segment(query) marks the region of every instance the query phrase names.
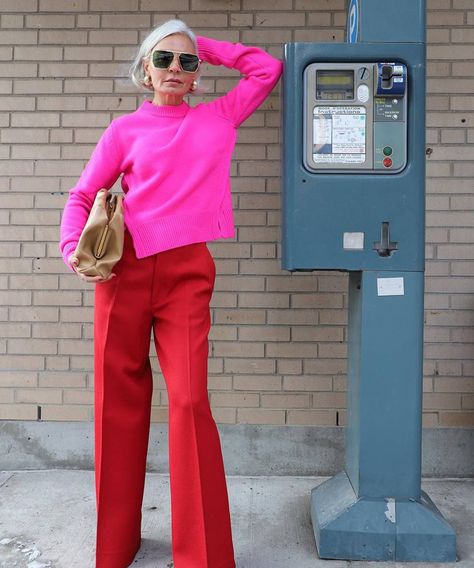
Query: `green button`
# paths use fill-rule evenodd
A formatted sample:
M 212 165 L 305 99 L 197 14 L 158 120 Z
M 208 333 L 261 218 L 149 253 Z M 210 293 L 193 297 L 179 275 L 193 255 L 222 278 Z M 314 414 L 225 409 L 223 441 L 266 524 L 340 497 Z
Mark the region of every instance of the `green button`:
M 392 153 L 392 148 L 389 146 L 387 146 L 383 148 L 383 154 L 387 156 L 390 156 Z

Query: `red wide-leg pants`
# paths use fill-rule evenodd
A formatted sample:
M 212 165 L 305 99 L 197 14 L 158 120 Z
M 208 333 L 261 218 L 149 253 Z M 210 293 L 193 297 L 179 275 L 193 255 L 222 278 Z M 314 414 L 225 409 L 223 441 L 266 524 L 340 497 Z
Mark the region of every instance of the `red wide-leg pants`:
M 172 554 L 175 568 L 235 568 L 227 487 L 219 435 L 210 407 L 207 388 L 208 354 L 208 333 L 211 325 L 209 303 L 213 292 L 216 270 L 213 258 L 205 242 L 198 242 L 160 252 L 137 260 L 130 233 L 126 228 L 123 255 L 112 271 L 118 275 L 108 281 L 95 284 L 94 307 L 94 410 L 96 505 L 97 509 L 96 568 L 126 568 L 131 564 L 141 544 L 141 509 L 144 491 L 153 380 L 149 357 L 150 339 L 152 328 L 156 351 L 167 389 L 169 405 L 169 455 L 172 533 Z

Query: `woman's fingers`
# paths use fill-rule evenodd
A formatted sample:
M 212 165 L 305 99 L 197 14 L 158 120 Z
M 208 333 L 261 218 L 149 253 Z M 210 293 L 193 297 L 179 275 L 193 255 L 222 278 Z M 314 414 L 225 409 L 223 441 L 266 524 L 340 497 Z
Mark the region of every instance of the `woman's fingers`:
M 104 281 L 102 282 L 108 281 L 115 277 L 116 275 L 115 273 L 111 273 L 107 278 L 97 277 L 99 279 L 96 281 Z
M 84 274 L 77 272 L 76 268 L 79 262 L 79 259 L 73 255 L 71 255 L 68 260 L 69 264 L 72 266 L 76 273 L 83 281 L 90 282 L 104 282 L 110 280 L 116 276 L 116 273 L 111 273 L 106 279 L 101 276 L 88 276 Z
M 74 256 L 74 254 L 68 258 L 68 262 L 75 270 L 79 261 L 77 257 Z
M 116 274 L 115 273 L 111 273 L 107 278 L 103 278 L 102 276 L 88 276 L 81 274 L 78 275 L 85 281 L 90 282 L 105 282 L 110 280 L 116 276 Z

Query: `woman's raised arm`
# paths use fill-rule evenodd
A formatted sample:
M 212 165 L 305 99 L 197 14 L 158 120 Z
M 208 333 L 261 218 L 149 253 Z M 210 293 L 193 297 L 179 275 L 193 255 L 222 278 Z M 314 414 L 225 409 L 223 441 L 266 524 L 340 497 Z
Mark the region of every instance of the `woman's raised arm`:
M 283 71 L 283 62 L 257 47 L 215 39 L 203 36 L 196 35 L 199 57 L 204 61 L 214 65 L 221 65 L 238 70 L 246 76 L 241 78 L 237 85 L 226 94 L 212 101 L 207 104 L 217 113 L 231 121 L 235 127 L 239 126 L 257 109 L 270 93 L 278 81 Z

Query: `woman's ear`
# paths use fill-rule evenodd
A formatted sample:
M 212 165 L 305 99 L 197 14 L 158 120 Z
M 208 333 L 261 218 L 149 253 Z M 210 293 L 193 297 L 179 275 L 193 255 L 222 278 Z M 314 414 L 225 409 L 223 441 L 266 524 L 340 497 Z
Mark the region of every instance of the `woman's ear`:
M 146 57 L 142 57 L 142 63 L 145 74 L 146 75 L 148 75 L 148 68 L 149 62 L 147 58 Z

